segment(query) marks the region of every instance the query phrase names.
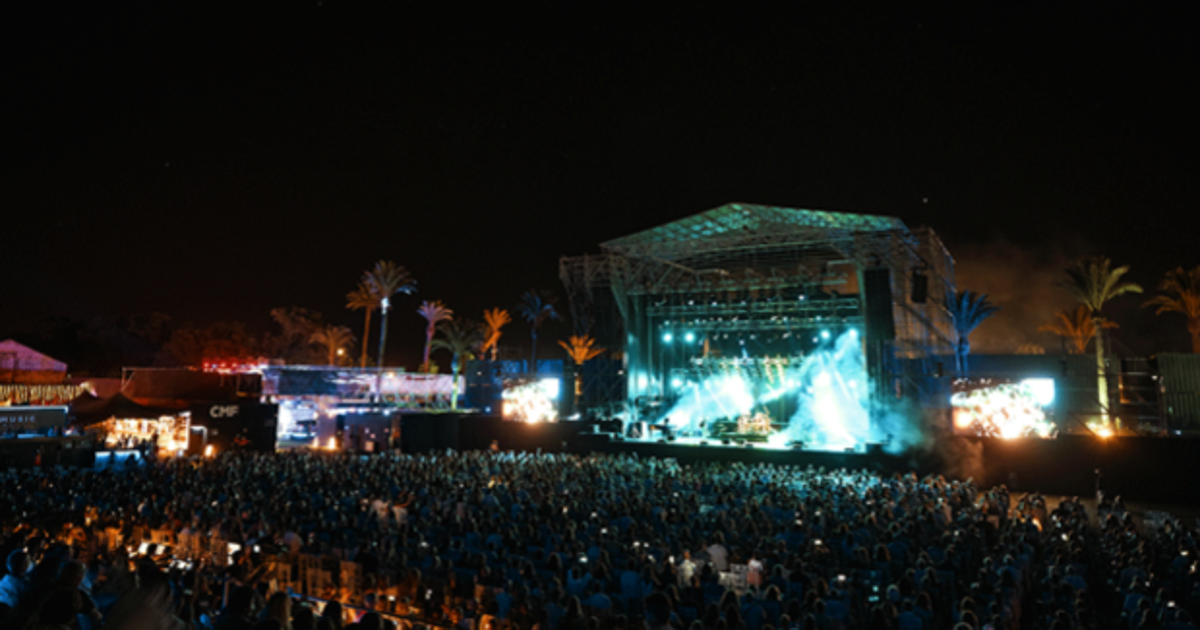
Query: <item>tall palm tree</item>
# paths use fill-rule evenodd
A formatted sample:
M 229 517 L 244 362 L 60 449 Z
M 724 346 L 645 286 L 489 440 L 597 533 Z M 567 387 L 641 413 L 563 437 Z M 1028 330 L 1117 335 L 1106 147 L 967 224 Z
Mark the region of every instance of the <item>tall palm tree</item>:
M 459 392 L 459 381 L 463 363 L 474 359 L 476 351 L 482 341 L 482 329 L 477 323 L 469 322 L 457 322 L 450 319 L 444 319 L 437 327 L 437 331 L 441 336 L 432 340 L 430 345 L 436 349 L 445 349 L 452 354 L 451 370 L 453 381 L 451 403 L 451 410 L 457 410 L 457 400 Z
M 1095 331 L 1103 327 L 1101 308 L 1109 301 L 1127 293 L 1142 293 L 1142 287 L 1134 283 L 1122 281 L 1121 277 L 1130 270 L 1127 265 L 1113 269 L 1110 260 L 1105 257 L 1090 257 L 1077 262 L 1066 269 L 1067 280 L 1062 284 L 1075 298 L 1089 310 Z M 1111 430 L 1109 426 L 1109 410 L 1108 383 L 1103 338 L 1103 334 L 1096 334 L 1097 376 L 1101 426 L 1107 430 Z
M 416 282 L 405 268 L 389 260 L 382 260 L 377 262 L 373 269 L 365 273 L 363 279 L 378 298 L 382 314 L 377 368 L 381 374 L 386 347 L 388 315 L 391 296 L 400 293 L 410 294 L 416 291 Z
M 968 372 L 968 357 L 970 350 L 969 335 L 984 320 L 1001 309 L 987 301 L 987 294 L 977 294 L 970 291 L 963 291 L 956 294 L 947 294 L 947 305 L 953 318 L 955 330 L 958 338 L 956 350 L 956 359 L 960 376 L 966 376 Z
M 569 343 L 559 340 L 559 345 L 564 348 L 575 365 L 574 374 L 574 389 L 576 397 L 582 395 L 582 367 L 584 363 L 602 354 L 606 350 L 602 347 L 594 347 L 595 340 L 587 335 L 578 336 L 574 335 L 569 337 Z
M 1048 332 L 1055 334 L 1071 341 L 1070 354 L 1084 354 L 1088 344 L 1096 333 L 1096 323 L 1092 318 L 1090 312 L 1086 306 L 1080 304 L 1074 312 L 1065 310 L 1056 313 L 1056 319 L 1038 328 L 1039 331 Z M 1103 328 L 1118 328 L 1116 323 L 1101 319 L 1099 324 Z
M 1181 267 L 1169 272 L 1158 287 L 1159 294 L 1147 301 L 1143 306 L 1158 306 L 1156 316 L 1167 312 L 1177 312 L 1185 315 L 1187 322 L 1187 329 L 1191 336 L 1193 353 L 1200 353 L 1200 265 L 1194 268 L 1186 271 Z
M 359 283 L 357 288 L 346 296 L 347 302 L 346 307 L 351 310 L 365 309 L 365 318 L 361 354 L 360 367 L 365 368 L 367 361 L 367 352 L 372 312 L 380 306 L 381 298 L 374 290 L 374 285 L 369 281 L 366 273 Z
M 438 323 L 452 321 L 453 317 L 453 311 L 445 306 L 439 299 L 434 301 L 424 301 L 416 311 L 427 320 L 426 339 L 421 369 L 424 373 L 429 371 L 430 353 L 432 340 Z
M 351 330 L 347 327 L 327 324 L 316 330 L 309 339 L 310 343 L 322 346 L 327 354 L 327 365 L 334 365 L 338 364 L 338 357 L 344 355 L 346 348 L 352 344 L 354 340 Z
M 530 289 L 524 293 L 516 308 L 518 312 L 531 326 L 532 348 L 530 370 L 533 374 L 537 374 L 537 334 L 541 326 L 549 319 L 559 320 L 561 318 L 554 306 L 555 300 L 553 294 L 548 291 L 537 291 Z
M 495 308 L 490 310 L 485 310 L 484 315 L 486 329 L 484 342 L 481 348 L 481 355 L 486 354 L 490 348 L 493 362 L 497 359 L 498 341 L 502 334 L 501 328 L 512 321 L 511 317 L 508 311 L 500 308 Z

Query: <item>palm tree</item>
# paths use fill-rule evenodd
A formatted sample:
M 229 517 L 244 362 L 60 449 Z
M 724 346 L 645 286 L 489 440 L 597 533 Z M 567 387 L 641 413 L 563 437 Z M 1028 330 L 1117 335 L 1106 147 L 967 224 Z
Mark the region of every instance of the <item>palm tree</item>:
M 495 308 L 490 310 L 485 310 L 484 315 L 486 330 L 484 343 L 481 348 L 481 355 L 486 353 L 490 348 L 492 355 L 492 362 L 497 359 L 498 341 L 502 334 L 501 330 L 503 326 L 513 321 L 508 311 L 500 308 Z
M 322 346 L 327 351 L 327 365 L 337 365 L 339 356 L 344 356 L 346 347 L 352 344 L 354 339 L 351 331 L 348 327 L 331 325 L 327 324 L 316 330 L 310 337 L 310 343 Z
M 606 350 L 602 347 L 594 347 L 595 340 L 588 335 L 576 336 L 569 336 L 569 343 L 559 340 L 558 342 L 564 349 L 575 364 L 574 375 L 574 389 L 576 397 L 582 395 L 582 367 L 584 363 L 602 354 Z
M 432 302 L 424 301 L 418 309 L 418 313 L 427 320 L 426 339 L 421 369 L 424 373 L 429 371 L 430 353 L 432 340 L 438 323 L 445 321 L 453 321 L 453 311 L 445 306 L 439 299 Z
M 970 351 L 969 334 L 987 318 L 1001 309 L 987 301 L 987 294 L 977 294 L 970 291 L 962 291 L 956 294 L 947 294 L 947 306 L 952 316 L 958 339 L 956 351 L 956 359 L 960 376 L 966 376 L 968 372 L 968 356 Z
M 1177 312 L 1185 315 L 1187 322 L 1187 329 L 1191 336 L 1193 353 L 1200 353 L 1200 266 L 1186 271 L 1181 267 L 1167 273 L 1166 278 L 1158 285 L 1159 294 L 1148 301 L 1143 306 L 1158 306 L 1156 316 L 1166 312 Z
M 363 279 L 367 284 L 371 292 L 378 298 L 382 313 L 379 347 L 379 355 L 377 359 L 377 368 L 381 374 L 386 347 L 388 314 L 391 296 L 397 293 L 412 294 L 416 289 L 416 282 L 405 268 L 390 261 L 379 261 L 372 270 L 365 273 Z
M 458 323 L 447 317 L 436 327 L 441 336 L 431 341 L 430 345 L 436 349 L 445 349 L 452 354 L 451 370 L 453 379 L 451 405 L 451 410 L 457 410 L 457 399 L 459 392 L 459 381 L 463 363 L 474 359 L 475 352 L 482 340 L 482 333 L 481 328 L 477 323 L 469 322 Z
M 1127 293 L 1141 293 L 1143 288 L 1134 283 L 1121 281 L 1121 277 L 1130 269 L 1127 265 L 1113 269 L 1110 260 L 1105 257 L 1090 257 L 1076 263 L 1066 269 L 1067 280 L 1062 284 L 1075 298 L 1089 310 L 1095 331 L 1104 326 L 1101 311 L 1105 303 Z M 1097 376 L 1101 427 L 1110 431 L 1109 416 L 1108 384 L 1104 354 L 1103 334 L 1096 334 Z
M 360 367 L 365 368 L 367 361 L 367 352 L 372 312 L 380 306 L 381 298 L 374 290 L 374 285 L 368 280 L 366 272 L 363 278 L 359 283 L 358 287 L 347 295 L 347 308 L 351 310 L 365 309 L 364 335 L 362 341 Z
M 1071 354 L 1085 354 L 1087 345 L 1096 333 L 1096 323 L 1092 318 L 1087 306 L 1081 305 L 1073 313 L 1066 310 L 1058 312 L 1055 320 L 1038 328 L 1039 331 L 1052 333 L 1065 338 L 1072 342 L 1069 350 Z M 1116 323 L 1101 319 L 1099 324 L 1103 328 L 1118 328 Z
M 531 326 L 532 349 L 530 370 L 533 374 L 537 374 L 537 334 L 540 327 L 549 319 L 562 319 L 554 307 L 555 298 L 552 293 L 544 290 L 540 292 L 531 289 L 524 293 L 520 301 L 517 305 L 517 310 L 521 315 Z

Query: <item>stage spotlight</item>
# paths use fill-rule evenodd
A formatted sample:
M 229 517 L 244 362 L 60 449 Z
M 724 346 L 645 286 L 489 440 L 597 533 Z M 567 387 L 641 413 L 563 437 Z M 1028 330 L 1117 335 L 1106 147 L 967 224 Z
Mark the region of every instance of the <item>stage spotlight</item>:
M 825 340 L 829 340 L 831 338 L 831 334 L 829 330 L 822 330 L 820 333 L 821 338 Z
M 662 337 L 663 342 L 667 343 L 671 342 L 673 338 L 672 334 L 668 332 L 669 333 L 664 333 Z
M 688 331 L 685 335 L 685 341 L 689 343 L 691 343 L 695 341 L 695 337 L 694 333 Z

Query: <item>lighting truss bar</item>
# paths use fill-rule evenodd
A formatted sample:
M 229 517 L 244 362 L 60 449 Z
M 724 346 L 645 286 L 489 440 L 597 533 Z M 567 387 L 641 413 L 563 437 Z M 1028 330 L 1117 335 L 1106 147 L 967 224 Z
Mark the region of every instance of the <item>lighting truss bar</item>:
M 864 320 L 858 316 L 818 317 L 809 317 L 769 319 L 712 319 L 690 320 L 668 320 L 660 323 L 659 327 L 665 330 L 727 331 L 734 332 L 794 332 L 808 329 L 825 328 L 832 326 L 861 326 Z
M 829 299 L 761 301 L 752 301 L 737 303 L 656 304 L 647 307 L 647 314 L 652 317 L 686 318 L 691 317 L 731 317 L 761 315 L 800 317 L 844 317 L 857 315 L 860 307 L 859 300 L 855 296 Z

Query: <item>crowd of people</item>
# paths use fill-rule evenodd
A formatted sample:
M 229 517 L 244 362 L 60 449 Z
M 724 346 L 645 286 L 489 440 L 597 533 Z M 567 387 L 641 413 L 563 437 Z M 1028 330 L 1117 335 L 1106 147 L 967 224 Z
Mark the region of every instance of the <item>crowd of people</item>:
M 295 451 L 267 454 L 227 453 L 215 458 L 175 458 L 107 470 L 35 469 L 0 473 L 0 556 L 7 560 L 0 586 L 0 627 L 15 630 L 44 628 L 88 630 L 159 628 L 299 630 L 397 627 L 558 629 L 853 629 L 956 630 L 994 628 L 1163 628 L 1194 630 L 1188 611 L 1200 609 L 1196 532 L 1171 520 L 1157 531 L 1139 528 L 1121 502 L 1104 500 L 1092 514 L 1074 498 L 1051 505 L 1040 495 L 1013 496 L 1003 487 L 980 489 L 972 481 L 785 466 L 701 463 L 619 456 L 493 452 L 357 455 Z M 302 555 L 359 564 L 363 580 L 350 601 L 321 601 L 318 593 L 288 592 L 268 568 Z M 238 551 L 218 562 L 103 545 L 104 532 L 115 530 L 132 543 L 152 530 L 169 529 L 180 537 L 236 541 Z

